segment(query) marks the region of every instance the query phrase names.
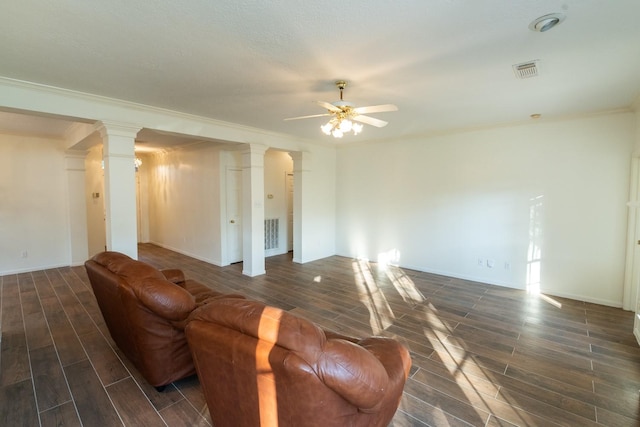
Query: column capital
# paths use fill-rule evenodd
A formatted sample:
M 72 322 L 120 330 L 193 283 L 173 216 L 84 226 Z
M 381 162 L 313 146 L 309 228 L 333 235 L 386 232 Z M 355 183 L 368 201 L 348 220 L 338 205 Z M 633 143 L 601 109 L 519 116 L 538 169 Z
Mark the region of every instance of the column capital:
M 243 168 L 248 168 L 257 167 L 264 168 L 264 156 L 269 147 L 265 145 L 261 144 L 248 144 L 248 147 L 241 152 L 242 156 L 242 162 Z
M 264 154 L 269 148 L 269 146 L 267 145 L 255 143 L 249 143 L 245 146 L 246 148 L 241 152 L 243 153 L 247 153 Z
M 242 154 L 253 154 L 264 155 L 269 148 L 269 147 L 263 144 L 253 143 L 248 143 L 250 144 L 246 144 L 246 146 L 244 150 L 242 150 Z
M 128 123 L 108 121 L 98 121 L 94 126 L 95 130 L 98 131 L 103 139 L 109 136 L 115 136 L 135 139 L 138 133 L 142 128 L 141 126 Z

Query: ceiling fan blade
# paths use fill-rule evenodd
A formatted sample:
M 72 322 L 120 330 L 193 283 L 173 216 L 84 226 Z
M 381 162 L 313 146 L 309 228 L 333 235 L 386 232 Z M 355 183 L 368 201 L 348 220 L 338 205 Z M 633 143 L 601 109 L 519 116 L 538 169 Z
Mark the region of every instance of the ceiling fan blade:
M 385 104 L 381 105 L 369 106 L 354 108 L 354 111 L 360 114 L 362 114 L 382 112 L 397 111 L 398 107 L 393 104 Z
M 340 112 L 343 111 L 339 108 L 328 102 L 322 101 L 316 101 L 317 104 L 323 107 L 332 112 Z
M 323 117 L 330 116 L 333 114 L 327 113 L 322 113 L 324 114 L 319 114 L 303 116 L 288 118 L 283 119 L 286 121 L 304 119 L 318 117 Z
M 382 127 L 387 126 L 388 122 L 371 117 L 362 115 L 360 115 L 353 117 L 352 120 L 370 125 L 377 127 Z

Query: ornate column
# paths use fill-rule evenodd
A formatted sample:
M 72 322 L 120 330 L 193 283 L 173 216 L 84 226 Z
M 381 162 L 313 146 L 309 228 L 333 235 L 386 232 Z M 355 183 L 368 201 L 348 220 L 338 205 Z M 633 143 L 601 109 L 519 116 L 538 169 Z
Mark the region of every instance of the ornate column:
M 75 150 L 67 150 L 65 153 L 65 168 L 67 180 L 67 191 L 68 197 L 67 201 L 69 213 L 69 225 L 71 265 L 82 265 L 88 259 L 88 243 L 87 220 L 87 213 L 85 187 L 85 159 L 88 152 Z
M 242 187 L 243 247 L 243 274 L 251 277 L 265 274 L 264 239 L 264 155 L 268 147 L 260 144 L 249 144 L 249 148 L 242 152 L 242 174 L 243 180 Z
M 135 153 L 134 149 L 135 137 L 141 128 L 126 124 L 106 122 L 99 122 L 96 128 L 100 133 L 103 143 L 104 178 L 106 235 L 107 250 L 119 251 L 137 260 L 137 222 L 135 172 Z
M 304 237 L 304 226 L 306 214 L 305 211 L 304 189 L 309 179 L 309 174 L 311 170 L 311 153 L 307 152 L 290 152 L 289 154 L 293 161 L 294 181 L 294 207 L 293 212 L 294 222 L 293 227 L 294 231 L 293 248 L 293 262 L 302 263 L 306 262 Z

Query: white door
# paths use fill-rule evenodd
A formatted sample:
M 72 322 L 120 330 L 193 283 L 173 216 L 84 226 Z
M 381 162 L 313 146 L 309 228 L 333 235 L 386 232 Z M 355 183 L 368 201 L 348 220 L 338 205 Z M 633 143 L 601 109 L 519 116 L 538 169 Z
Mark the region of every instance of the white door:
M 636 306 L 636 312 L 634 323 L 634 329 L 633 331 L 637 341 L 640 345 L 640 301 L 637 308 Z
M 142 228 L 141 207 L 141 194 L 140 177 L 138 171 L 136 170 L 135 178 L 136 184 L 136 201 L 137 223 L 137 239 L 138 243 L 143 242 Z
M 630 179 L 630 186 L 628 208 L 627 240 L 623 300 L 623 309 L 628 310 L 633 310 L 635 313 L 633 332 L 640 345 L 640 159 L 637 157 L 632 157 Z
M 228 254 L 227 259 L 229 263 L 241 262 L 243 258 L 242 251 L 243 250 L 242 243 L 242 170 L 238 169 L 227 169 L 226 180 L 227 242 L 227 250 Z
M 293 251 L 293 205 L 294 177 L 292 173 L 286 173 L 285 189 L 286 193 L 287 207 L 287 251 Z
M 640 253 L 638 245 L 640 245 L 640 240 L 638 240 L 637 245 L 633 248 L 633 252 L 632 256 L 633 260 L 633 264 L 631 268 L 631 281 L 633 288 L 631 294 L 635 299 L 633 309 L 635 313 L 633 332 L 639 345 L 640 343 L 640 272 Z M 635 217 L 636 224 L 640 224 L 640 213 L 636 213 L 636 219 Z

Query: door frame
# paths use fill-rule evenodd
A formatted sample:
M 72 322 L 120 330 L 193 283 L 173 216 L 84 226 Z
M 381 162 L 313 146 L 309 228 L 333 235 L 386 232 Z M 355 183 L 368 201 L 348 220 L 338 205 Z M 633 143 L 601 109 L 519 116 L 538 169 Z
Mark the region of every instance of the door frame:
M 640 158 L 634 155 L 631 160 L 630 182 L 628 208 L 627 241 L 622 308 L 626 310 L 630 310 L 634 312 L 634 323 L 633 332 L 640 345 L 640 302 L 638 299 L 640 296 L 640 237 L 638 234 L 640 230 Z
M 233 263 L 242 262 L 243 258 L 243 253 L 242 249 L 243 245 L 242 216 L 242 186 L 243 172 L 241 168 L 233 166 L 227 166 L 225 169 L 225 191 L 224 228 L 224 244 L 225 252 L 223 257 L 224 261 L 223 265 L 228 265 Z M 239 216 L 234 219 L 229 211 L 229 202 L 231 195 L 230 183 L 229 176 L 231 172 L 237 174 L 240 191 L 235 193 L 237 196 L 235 203 L 239 210 Z M 231 245 L 232 247 L 232 238 L 234 234 L 230 229 L 230 222 L 240 220 L 240 222 L 233 226 L 239 228 L 239 232 L 236 232 L 236 240 L 235 244 L 238 249 L 236 252 L 240 258 L 232 256 Z

